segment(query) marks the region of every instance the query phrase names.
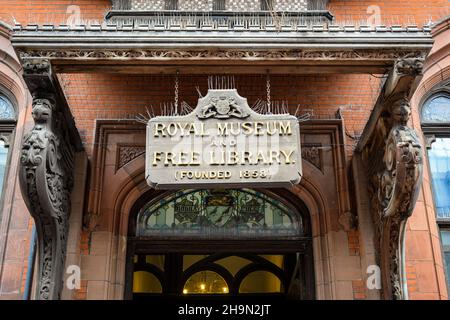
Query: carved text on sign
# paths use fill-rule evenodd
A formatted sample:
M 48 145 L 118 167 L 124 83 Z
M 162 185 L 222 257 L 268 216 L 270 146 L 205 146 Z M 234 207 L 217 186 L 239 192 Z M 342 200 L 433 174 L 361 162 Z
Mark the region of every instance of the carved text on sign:
M 301 157 L 299 125 L 295 117 L 288 115 L 262 115 L 251 110 L 245 99 L 239 96 L 236 90 L 210 90 L 207 96 L 200 99 L 196 109 L 192 113 L 185 116 L 157 117 L 150 120 L 147 129 L 146 175 L 149 184 L 156 188 L 174 188 L 198 186 L 219 187 L 224 184 L 235 187 L 255 184 L 273 186 L 288 186 L 299 182 L 301 175 Z

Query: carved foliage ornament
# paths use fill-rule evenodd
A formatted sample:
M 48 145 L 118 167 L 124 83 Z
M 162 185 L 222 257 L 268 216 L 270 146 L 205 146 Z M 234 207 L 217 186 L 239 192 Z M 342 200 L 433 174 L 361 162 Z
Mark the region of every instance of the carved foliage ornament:
M 118 153 L 116 164 L 116 171 L 123 167 L 124 166 L 131 161 L 135 159 L 141 155 L 145 153 L 145 146 L 131 145 L 120 145 L 116 148 L 118 148 L 117 155 Z
M 307 143 L 303 143 L 301 153 L 302 151 L 302 158 L 307 161 L 313 165 L 318 169 L 323 172 L 322 148 L 322 144 L 318 143 L 317 144 Z
M 25 201 L 34 219 L 38 236 L 39 258 L 39 279 L 37 293 L 37 299 L 43 300 L 58 299 L 61 291 L 64 262 L 66 253 L 66 241 L 70 203 L 70 194 L 73 182 L 72 178 L 74 150 L 64 132 L 64 128 L 60 116 L 56 110 L 55 102 L 50 99 L 35 99 L 33 103 L 32 114 L 35 124 L 31 131 L 24 136 L 21 157 L 21 163 L 20 182 Z
M 239 50 L 233 49 L 225 50 L 221 49 L 201 50 L 181 50 L 173 49 L 169 50 L 159 49 L 136 49 L 122 50 L 118 49 L 102 50 L 83 49 L 73 50 L 19 50 L 19 55 L 23 60 L 36 58 L 43 59 L 71 59 L 76 58 L 89 59 L 142 59 L 146 60 L 163 59 L 235 59 L 239 60 L 252 59 L 260 59 L 264 60 L 271 59 L 292 59 L 296 60 L 300 59 L 309 60 L 338 60 L 342 59 L 355 60 L 386 60 L 390 61 L 402 58 L 406 56 L 418 58 L 422 58 L 427 54 L 422 51 L 400 50 L 304 50 L 297 49 L 287 50 Z

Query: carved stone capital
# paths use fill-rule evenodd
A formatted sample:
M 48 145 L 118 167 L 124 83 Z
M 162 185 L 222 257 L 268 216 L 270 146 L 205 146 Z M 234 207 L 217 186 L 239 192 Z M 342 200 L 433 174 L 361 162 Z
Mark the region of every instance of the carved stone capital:
M 432 145 L 435 141 L 436 143 L 436 136 L 433 134 L 427 134 L 425 137 L 425 146 L 427 150 L 431 149 L 432 147 Z

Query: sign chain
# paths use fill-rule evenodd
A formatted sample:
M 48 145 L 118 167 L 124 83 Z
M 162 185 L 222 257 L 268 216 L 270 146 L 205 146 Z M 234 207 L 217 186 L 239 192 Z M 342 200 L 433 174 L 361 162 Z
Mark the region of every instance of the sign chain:
M 271 85 L 269 72 L 267 72 L 266 86 L 267 96 L 267 111 L 270 115 L 271 113 Z
M 178 115 L 178 111 L 179 95 L 179 72 L 178 69 L 176 75 L 175 79 L 175 83 L 174 98 L 174 107 L 175 115 Z

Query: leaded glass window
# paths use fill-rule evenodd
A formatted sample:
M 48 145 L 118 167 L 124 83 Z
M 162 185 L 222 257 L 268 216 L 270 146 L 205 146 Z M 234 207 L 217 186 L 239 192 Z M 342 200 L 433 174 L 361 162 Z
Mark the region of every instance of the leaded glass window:
M 5 97 L 1 95 L 0 96 L 0 121 L 3 120 L 15 120 L 15 112 L 13 107 L 10 101 Z
M 303 236 L 303 231 L 301 217 L 288 205 L 264 193 L 248 189 L 205 190 L 185 190 L 174 193 L 155 202 L 151 202 L 138 213 L 136 236 L 140 237 L 157 236 L 180 237 L 223 238 L 246 237 L 254 238 L 267 237 L 282 237 Z
M 422 109 L 422 122 L 427 123 L 444 123 L 442 122 L 450 123 L 450 94 L 443 93 L 433 97 L 427 101 L 424 105 Z

